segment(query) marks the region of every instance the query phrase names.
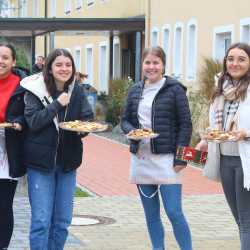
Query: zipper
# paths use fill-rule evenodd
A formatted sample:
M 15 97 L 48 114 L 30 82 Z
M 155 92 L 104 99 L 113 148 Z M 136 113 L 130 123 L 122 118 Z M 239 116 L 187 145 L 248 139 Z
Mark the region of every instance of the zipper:
M 59 129 L 60 129 L 59 127 L 58 132 L 57 142 L 55 156 L 54 161 L 55 167 L 56 165 L 57 156 L 58 152 L 57 153 L 58 150 L 59 143 L 60 137 L 59 139 L 60 134 Z M 64 119 L 63 117 L 63 122 L 65 122 L 66 117 L 68 109 L 68 105 L 67 105 L 65 110 Z M 59 122 L 59 118 L 57 113 L 56 117 L 58 124 Z M 62 130 L 62 135 L 64 133 Z
M 152 104 L 151 120 L 151 123 L 152 131 L 155 132 L 155 115 L 154 117 L 155 109 L 155 105 L 156 99 L 159 94 L 162 90 L 164 87 L 165 89 L 165 82 L 162 87 L 159 90 L 155 96 L 153 101 Z M 153 141 L 155 139 L 150 139 L 151 149 L 152 147 L 152 153 L 155 153 L 155 149 Z
M 139 109 L 139 103 L 142 97 L 144 86 L 145 85 L 143 85 L 140 91 L 139 100 L 137 107 L 137 109 L 136 113 L 137 119 L 139 126 L 139 128 L 142 128 L 141 124 L 139 122 L 139 117 L 138 113 Z

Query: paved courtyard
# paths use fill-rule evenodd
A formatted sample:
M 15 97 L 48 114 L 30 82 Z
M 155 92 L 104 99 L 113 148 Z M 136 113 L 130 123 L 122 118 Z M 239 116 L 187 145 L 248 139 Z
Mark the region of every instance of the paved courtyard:
M 74 206 L 74 216 L 81 216 L 99 218 L 103 223 L 85 226 L 71 226 L 68 241 L 65 249 L 86 250 L 151 250 L 142 208 L 134 187 L 127 182 L 129 154 L 127 151 L 127 147 L 99 137 L 89 136 L 85 144 L 85 165 L 78 173 L 78 182 L 97 195 L 86 198 L 76 198 Z M 211 182 L 202 177 L 200 169 L 190 168 L 184 172 L 184 193 L 183 206 L 187 219 L 190 224 L 193 240 L 193 250 L 236 250 L 240 249 L 237 229 L 226 203 L 219 184 Z M 10 249 L 8 250 L 20 250 L 29 249 L 28 244 L 28 233 L 30 218 L 30 210 L 27 197 L 22 192 L 18 192 L 15 198 L 15 227 Z M 167 250 L 177 250 L 178 248 L 174 239 L 171 226 L 162 210 L 165 225 Z
M 143 213 L 138 197 L 134 196 L 114 196 L 110 197 L 78 198 L 75 201 L 74 216 L 88 215 L 104 217 L 110 218 L 114 220 L 112 224 L 104 224 L 85 226 L 71 226 L 70 231 L 70 235 L 66 249 L 99 250 L 150 250 L 150 243 L 148 239 Z M 223 195 L 205 195 L 203 196 L 185 196 L 183 204 L 186 216 L 190 224 L 192 233 L 194 250 L 235 250 L 239 249 L 239 242 L 237 229 L 225 202 Z M 27 197 L 18 196 L 15 200 L 16 222 L 15 229 L 10 250 L 28 249 L 28 230 L 30 218 L 29 207 Z M 166 243 L 169 250 L 178 249 L 174 240 L 171 227 L 165 215 L 163 214 L 166 234 Z

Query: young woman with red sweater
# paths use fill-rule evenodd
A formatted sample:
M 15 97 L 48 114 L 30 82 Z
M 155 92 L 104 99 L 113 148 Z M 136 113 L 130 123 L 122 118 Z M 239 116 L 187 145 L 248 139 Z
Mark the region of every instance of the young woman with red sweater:
M 17 184 L 18 177 L 25 175 L 25 169 L 22 163 L 23 134 L 23 130 L 25 126 L 24 111 L 24 90 L 20 85 L 20 80 L 26 76 L 23 71 L 16 68 L 14 68 L 16 60 L 16 53 L 14 47 L 9 44 L 0 44 L 0 124 L 6 122 L 14 123 L 11 128 L 0 128 L 0 208 L 0 250 L 7 249 L 12 235 L 14 222 L 13 213 L 13 200 Z

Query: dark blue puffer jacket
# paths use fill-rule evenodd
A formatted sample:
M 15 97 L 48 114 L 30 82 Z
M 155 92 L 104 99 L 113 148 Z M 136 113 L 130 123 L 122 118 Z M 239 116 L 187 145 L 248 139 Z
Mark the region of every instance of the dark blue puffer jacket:
M 162 88 L 160 89 L 155 98 L 152 105 L 152 128 L 154 132 L 159 133 L 159 136 L 151 140 L 151 151 L 155 154 L 159 154 L 176 153 L 177 146 L 188 146 L 190 141 L 192 130 L 192 125 L 190 112 L 188 102 L 186 95 L 186 88 L 181 83 L 174 79 L 166 76 L 166 80 Z M 132 130 L 140 127 L 138 119 L 138 108 L 144 85 L 143 81 L 133 85 L 129 90 L 121 122 L 121 129 L 127 134 Z M 130 145 L 130 153 L 136 153 L 140 142 L 131 140 Z M 174 165 L 185 165 L 186 163 L 175 159 Z

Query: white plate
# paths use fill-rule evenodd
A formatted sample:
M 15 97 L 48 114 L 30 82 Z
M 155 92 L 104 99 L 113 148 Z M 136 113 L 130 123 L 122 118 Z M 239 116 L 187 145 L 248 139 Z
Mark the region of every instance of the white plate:
M 80 127 L 82 128 L 72 128 L 67 126 L 67 124 L 70 122 L 61 122 L 60 124 L 59 122 L 59 127 L 64 130 L 72 131 L 77 132 L 90 133 L 94 133 L 106 131 L 108 129 L 108 125 L 107 124 L 97 123 L 102 126 L 99 128 L 95 128 L 97 129 L 93 128 L 93 129 L 86 128 Z M 82 121 L 84 122 L 79 122 L 83 124 L 86 122 Z M 92 123 L 96 123 L 98 122 L 94 122 Z M 92 122 L 87 122 L 90 123 Z
M 133 136 L 129 136 L 127 133 L 126 137 L 129 139 L 136 140 L 146 139 L 150 139 L 155 138 L 159 136 L 159 134 L 155 133 L 145 136 L 138 136 L 140 137 L 136 136 L 137 137 Z

